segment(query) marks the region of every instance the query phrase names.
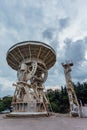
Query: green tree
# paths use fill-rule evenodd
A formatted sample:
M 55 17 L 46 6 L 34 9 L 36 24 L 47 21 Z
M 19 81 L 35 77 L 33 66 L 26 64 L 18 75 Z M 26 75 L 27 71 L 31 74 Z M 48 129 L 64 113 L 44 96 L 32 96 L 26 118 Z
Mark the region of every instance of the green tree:
M 6 109 L 10 109 L 12 98 L 13 97 L 6 96 L 5 97 L 4 96 L 2 100 L 0 100 L 0 112 Z

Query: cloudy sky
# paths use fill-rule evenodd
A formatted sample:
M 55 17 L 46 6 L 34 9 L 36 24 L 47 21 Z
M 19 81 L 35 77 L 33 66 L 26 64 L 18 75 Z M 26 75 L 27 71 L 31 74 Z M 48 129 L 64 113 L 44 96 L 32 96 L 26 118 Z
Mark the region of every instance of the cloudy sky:
M 87 27 L 87 0 L 0 0 L 0 97 L 7 95 L 12 95 L 14 91 L 14 87 L 12 87 L 12 83 L 16 82 L 17 80 L 16 75 L 16 71 L 12 70 L 7 64 L 6 59 L 6 55 L 7 51 L 10 47 L 16 43 L 28 40 L 35 40 L 44 42 L 52 46 L 56 52 L 57 58 L 57 60 L 55 66 L 50 69 L 48 79 L 45 84 L 46 88 L 52 87 L 56 88 L 62 86 L 60 85 L 65 85 L 65 79 L 63 69 L 61 65 L 61 62 L 65 62 L 67 60 L 72 60 L 74 64 L 73 70 L 72 73 L 72 77 L 74 82 L 82 82 L 87 80 Z

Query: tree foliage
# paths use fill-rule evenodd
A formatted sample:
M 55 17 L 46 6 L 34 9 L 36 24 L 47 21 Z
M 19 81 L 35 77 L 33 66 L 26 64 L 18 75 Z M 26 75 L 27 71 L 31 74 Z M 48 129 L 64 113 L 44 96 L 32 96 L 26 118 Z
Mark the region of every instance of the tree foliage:
M 48 91 L 48 96 L 50 103 L 50 108 L 51 106 L 50 110 L 54 111 L 52 112 L 65 113 L 69 111 L 69 104 L 67 92 L 66 87 L 65 88 L 61 87 L 61 92 L 60 90 L 58 91 L 59 90 L 55 91 L 57 90 L 49 92 Z
M 6 109 L 10 109 L 12 98 L 13 97 L 6 96 L 4 97 L 0 100 L 0 112 L 6 110 Z
M 67 91 L 66 87 L 61 87 L 61 90 L 57 91 L 59 90 L 56 91 L 55 89 L 55 91 L 51 90 L 47 92 L 48 97 L 51 105 L 49 106 L 51 106 L 50 111 L 53 110 L 51 111 L 61 113 L 65 113 L 69 112 L 69 103 Z M 86 82 L 84 83 L 80 83 L 78 82 L 77 84 L 73 84 L 74 86 L 75 91 L 80 105 L 82 102 L 82 106 L 83 105 L 87 104 L 87 83 Z

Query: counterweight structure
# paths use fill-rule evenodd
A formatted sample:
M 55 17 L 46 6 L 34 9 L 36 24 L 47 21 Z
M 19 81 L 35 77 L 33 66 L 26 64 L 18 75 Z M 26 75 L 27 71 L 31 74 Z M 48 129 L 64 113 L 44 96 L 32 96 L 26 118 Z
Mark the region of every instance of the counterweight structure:
M 12 67 L 13 69 L 17 71 L 17 75 L 18 81 L 16 84 L 12 84 L 16 87 L 12 101 L 13 111 L 11 114 L 15 115 L 22 114 L 47 114 L 48 112 L 48 108 L 49 102 L 46 96 L 45 97 L 44 89 L 43 85 L 47 78 L 48 72 L 49 69 L 55 64 L 56 60 L 56 55 L 54 50 L 48 45 L 44 43 L 36 41 L 27 41 L 19 43 L 18 43 L 13 46 L 8 50 L 7 55 L 7 59 L 8 65 Z
M 64 68 L 65 77 L 66 81 L 67 89 L 69 99 L 70 107 L 70 115 L 73 116 L 79 116 L 79 105 L 76 94 L 74 88 L 71 78 L 71 73 L 70 75 L 71 69 L 71 68 L 73 65 L 73 63 L 72 62 L 68 62 L 66 63 L 62 63 L 62 65 Z

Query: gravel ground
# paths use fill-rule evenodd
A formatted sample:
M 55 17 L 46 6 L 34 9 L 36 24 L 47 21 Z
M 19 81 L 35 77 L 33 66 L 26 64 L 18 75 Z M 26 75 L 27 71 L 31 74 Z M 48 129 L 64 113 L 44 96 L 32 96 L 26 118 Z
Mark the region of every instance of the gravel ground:
M 71 118 L 67 116 L 63 115 L 60 115 L 58 114 L 53 116 L 47 117 L 31 118 L 3 118 L 4 115 L 0 115 L 0 130 L 87 130 L 87 118 Z

